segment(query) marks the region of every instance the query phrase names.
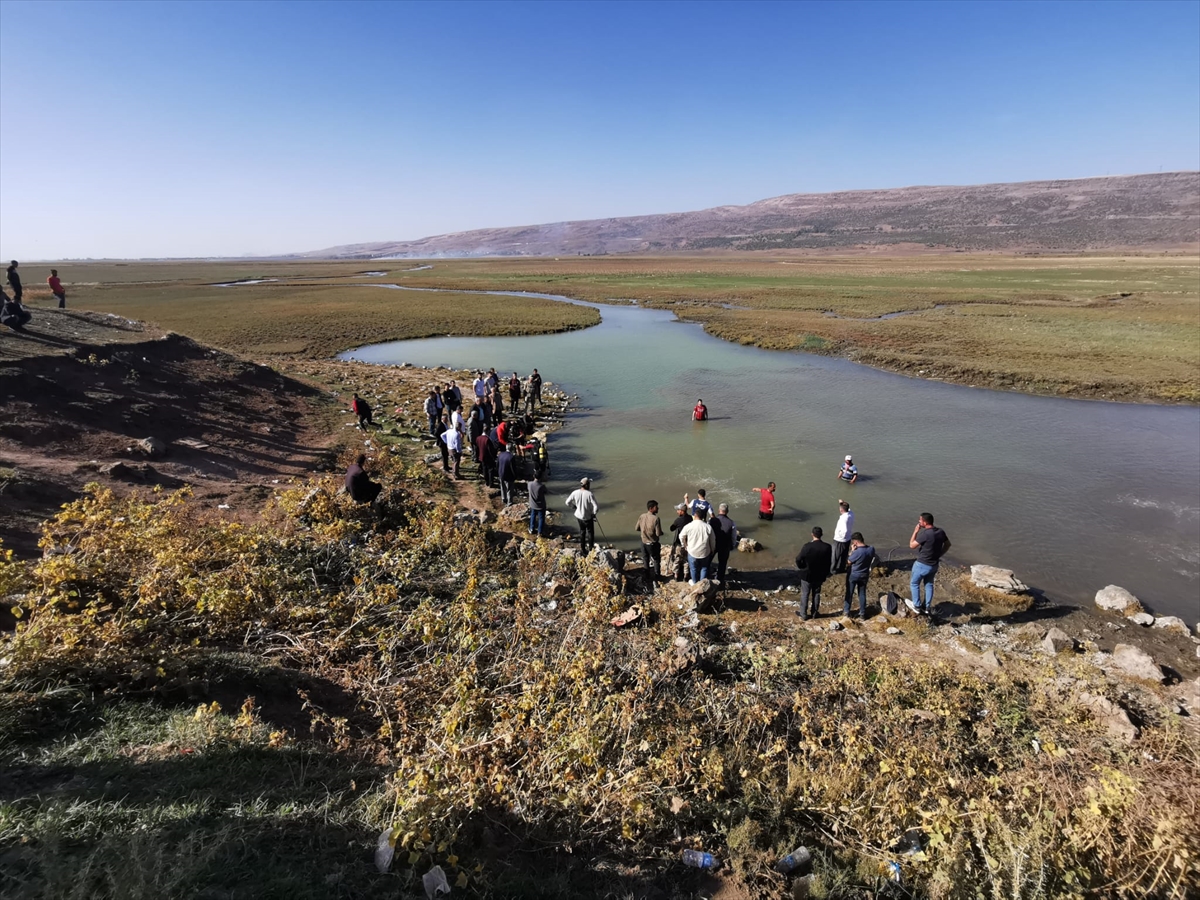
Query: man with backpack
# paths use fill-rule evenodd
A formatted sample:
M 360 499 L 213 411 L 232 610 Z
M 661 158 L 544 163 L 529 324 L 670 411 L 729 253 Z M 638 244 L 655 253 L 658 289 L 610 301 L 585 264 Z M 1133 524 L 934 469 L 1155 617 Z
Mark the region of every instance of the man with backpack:
M 940 560 L 950 548 L 951 543 L 944 530 L 935 526 L 933 513 L 922 512 L 912 534 L 909 544 L 910 549 L 917 550 L 917 558 L 913 564 L 910 583 L 911 599 L 905 602 L 917 615 L 930 615 L 934 590 L 934 582 L 939 566 Z M 924 597 L 922 602 L 920 586 L 924 581 Z

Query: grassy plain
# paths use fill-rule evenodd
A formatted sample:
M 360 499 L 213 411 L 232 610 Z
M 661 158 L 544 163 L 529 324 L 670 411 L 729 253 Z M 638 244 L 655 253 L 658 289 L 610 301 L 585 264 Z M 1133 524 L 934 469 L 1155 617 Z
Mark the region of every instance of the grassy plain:
M 443 335 L 505 335 L 546 333 L 582 328 L 600 321 L 593 309 L 540 299 L 447 293 L 420 293 L 365 286 L 395 279 L 357 275 L 370 269 L 360 264 L 263 263 L 239 264 L 201 263 L 59 264 L 60 273 L 68 280 L 69 306 L 101 311 L 151 323 L 225 349 L 253 356 L 278 355 L 323 358 L 364 344 Z M 47 287 L 27 292 L 33 303 L 51 303 Z M 258 279 L 279 279 L 265 283 L 220 288 L 215 284 Z
M 949 254 L 885 258 L 868 256 L 616 257 L 544 259 L 437 260 L 425 266 L 413 261 L 60 264 L 73 304 L 147 320 L 239 352 L 323 356 L 368 342 L 446 334 L 542 333 L 586 326 L 596 321 L 593 311 L 529 298 L 500 298 L 466 294 L 424 295 L 350 286 L 377 281 L 464 291 L 493 289 L 553 293 L 600 302 L 630 300 L 674 310 L 680 318 L 701 323 L 710 333 L 738 343 L 843 356 L 885 369 L 965 384 L 1067 396 L 1162 402 L 1200 403 L 1200 260 L 1192 256 L 1052 257 Z M 275 283 L 231 288 L 208 287 L 211 282 L 276 277 Z M 387 270 L 383 278 L 362 274 Z
M 699 322 L 713 335 L 739 343 L 843 356 L 888 370 L 980 386 L 1081 397 L 1200 403 L 1200 261 L 1193 257 L 1021 257 L 954 254 L 908 257 L 602 258 L 531 260 L 436 261 L 432 268 L 403 274 L 403 282 L 466 289 L 485 287 L 557 293 L 588 300 L 636 299 L 647 305 L 673 309 L 681 319 Z

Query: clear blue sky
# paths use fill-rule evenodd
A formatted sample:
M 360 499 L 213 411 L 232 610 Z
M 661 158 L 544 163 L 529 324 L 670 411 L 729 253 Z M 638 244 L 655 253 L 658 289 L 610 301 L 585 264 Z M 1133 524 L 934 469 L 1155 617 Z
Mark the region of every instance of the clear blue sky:
M 284 253 L 363 241 L 407 239 L 472 228 L 698 209 L 796 192 L 1065 178 L 1200 168 L 1200 2 L 666 3 L 153 3 L 0 1 L 0 258 L 191 256 Z

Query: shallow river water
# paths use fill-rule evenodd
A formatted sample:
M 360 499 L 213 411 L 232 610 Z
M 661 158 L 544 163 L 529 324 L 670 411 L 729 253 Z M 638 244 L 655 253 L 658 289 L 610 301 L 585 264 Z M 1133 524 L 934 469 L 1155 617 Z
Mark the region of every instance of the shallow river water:
M 591 475 L 601 508 L 599 522 L 609 542 L 628 549 L 640 546 L 632 530 L 649 497 L 659 500 L 665 529 L 684 493 L 704 486 L 712 503 L 727 502 L 741 531 L 767 547 L 760 555 L 734 554 L 733 567 L 788 570 L 813 524 L 832 534 L 839 496 L 850 500 L 859 529 L 883 556 L 910 557 L 907 543 L 918 514 L 928 509 L 953 540 L 952 561 L 1001 565 L 1054 598 L 1083 604 L 1107 583 L 1127 587 L 1156 612 L 1184 616 L 1193 625 L 1200 614 L 1200 409 L 1066 400 L 983 390 L 903 377 L 837 359 L 735 345 L 705 334 L 700 326 L 677 322 L 669 311 L 601 305 L 602 324 L 579 332 L 515 338 L 439 338 L 362 347 L 343 356 L 369 362 L 495 369 L 504 376 L 538 367 L 544 378 L 580 396 L 583 407 L 551 440 L 551 505 L 559 508 L 582 474 Z M 757 521 L 757 486 L 777 482 L 777 515 L 771 523 Z M 844 455 L 852 453 L 863 477 L 850 486 L 835 478 Z M 689 421 L 696 398 L 703 398 L 712 418 L 704 424 Z M 780 584 L 796 582 L 793 571 L 780 571 Z

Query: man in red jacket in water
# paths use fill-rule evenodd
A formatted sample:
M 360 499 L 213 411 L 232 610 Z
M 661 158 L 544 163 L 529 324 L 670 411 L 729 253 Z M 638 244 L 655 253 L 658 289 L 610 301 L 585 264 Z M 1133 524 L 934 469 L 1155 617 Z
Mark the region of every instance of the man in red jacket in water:
M 698 399 L 696 406 L 694 408 L 692 418 L 693 421 L 706 421 L 708 418 L 708 413 L 707 408 L 703 403 L 702 399 Z

